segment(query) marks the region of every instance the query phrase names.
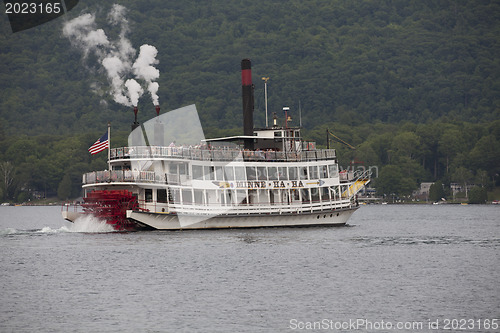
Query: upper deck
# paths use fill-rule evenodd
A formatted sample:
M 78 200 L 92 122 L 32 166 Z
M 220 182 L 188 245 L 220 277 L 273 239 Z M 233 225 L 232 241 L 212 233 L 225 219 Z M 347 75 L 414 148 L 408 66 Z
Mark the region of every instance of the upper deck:
M 300 162 L 330 160 L 334 160 L 336 156 L 335 149 L 325 149 L 305 150 L 292 152 L 288 151 L 280 151 L 246 150 L 223 148 L 211 148 L 213 149 L 194 147 L 171 147 L 149 146 L 137 146 L 133 147 L 112 148 L 110 152 L 110 161 L 124 159 L 176 159 L 206 161 L 222 161 L 220 162 L 241 161 L 270 162 Z

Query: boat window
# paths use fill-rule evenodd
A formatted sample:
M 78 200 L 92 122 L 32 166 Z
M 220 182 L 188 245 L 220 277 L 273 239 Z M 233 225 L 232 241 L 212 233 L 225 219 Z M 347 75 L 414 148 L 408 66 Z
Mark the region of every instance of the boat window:
M 310 179 L 316 179 L 320 178 L 318 176 L 318 170 L 317 166 L 309 166 L 309 175 Z
M 245 174 L 245 170 L 244 167 L 238 167 L 238 166 L 234 168 L 235 172 L 235 180 L 246 180 Z
M 299 167 L 300 178 L 301 180 L 305 180 L 308 179 L 308 170 L 306 166 L 302 167 Z
M 298 189 L 291 189 L 291 194 L 294 201 L 298 201 L 300 200 L 299 191 Z
M 268 170 L 269 176 L 269 180 L 278 180 L 278 169 L 275 167 L 269 167 Z
M 308 203 L 310 202 L 309 189 L 302 189 L 300 190 L 301 194 L 301 198 L 303 203 Z
M 180 198 L 179 189 L 177 188 L 170 188 L 168 192 L 168 199 L 170 203 L 180 203 Z
M 152 189 L 145 189 L 145 201 L 148 202 L 152 202 L 153 200 L 153 196 Z
M 273 190 L 269 190 L 269 201 L 271 205 L 277 204 L 281 203 L 280 202 L 279 190 L 275 189 Z
M 282 135 L 281 131 L 278 131 L 274 132 L 274 137 L 281 137 Z
M 262 189 L 258 189 L 257 191 L 258 193 L 259 203 L 265 205 L 269 204 L 269 190 Z
M 311 191 L 311 200 L 314 202 L 318 202 L 320 199 L 320 193 L 319 188 L 315 187 L 316 188 L 311 188 L 310 193 Z
M 252 190 L 248 190 L 247 204 L 252 205 L 256 203 L 257 195 L 256 190 L 250 189 Z
M 162 203 L 167 203 L 167 193 L 166 189 L 158 189 L 157 192 L 157 202 Z
M 323 166 L 319 166 L 320 172 L 320 178 L 328 178 L 328 169 L 327 165 L 321 165 Z
M 289 179 L 292 180 L 298 180 L 297 168 L 295 167 L 290 167 L 289 169 L 288 167 Z
M 205 180 L 213 180 L 214 178 L 214 170 L 213 166 L 204 166 L 204 172 Z
M 289 190 L 287 189 L 282 189 L 281 192 L 281 203 L 284 204 L 290 205 L 290 197 Z
M 230 190 L 226 189 L 225 191 L 224 189 L 225 203 L 227 205 L 232 205 L 232 199 L 233 197 L 232 190 Z
M 176 174 L 178 173 L 177 164 L 172 163 L 170 164 L 169 165 L 169 173 L 172 174 Z
M 267 180 L 267 176 L 266 167 L 257 167 L 257 179 L 260 180 Z
M 320 190 L 321 196 L 321 200 L 325 201 L 329 201 L 330 200 L 329 193 L 330 191 L 328 187 L 322 187 L 320 188 L 321 192 Z
M 192 204 L 193 199 L 192 198 L 192 193 L 191 189 L 182 189 L 182 203 L 185 204 Z
M 203 167 L 199 165 L 193 165 L 192 168 L 193 179 L 196 179 L 203 180 Z
M 206 190 L 206 203 L 211 204 L 219 204 L 219 200 L 217 196 L 218 196 L 218 191 L 216 190 Z
M 222 166 L 216 166 L 215 168 L 216 180 L 222 181 L 223 179 L 224 181 L 223 174 L 223 170 Z
M 224 169 L 225 175 L 225 179 L 229 181 L 234 180 L 235 180 L 234 170 L 232 166 L 225 166 Z
M 278 170 L 279 176 L 279 180 L 288 180 L 288 174 L 287 170 L 289 170 L 285 167 L 279 167 Z
M 203 190 L 199 189 L 194 189 L 193 193 L 194 195 L 194 202 L 199 205 L 204 204 L 203 199 L 204 198 L 203 194 Z
M 236 203 L 239 204 L 247 204 L 247 194 L 245 190 L 236 190 Z
M 257 180 L 256 173 L 255 167 L 246 167 L 247 179 L 250 180 Z
M 179 164 L 179 173 L 180 175 L 184 175 L 188 174 L 187 169 L 187 164 L 183 163 L 181 164 Z
M 330 178 L 334 178 L 338 177 L 338 168 L 336 164 L 332 164 L 328 166 L 329 168 L 329 174 Z

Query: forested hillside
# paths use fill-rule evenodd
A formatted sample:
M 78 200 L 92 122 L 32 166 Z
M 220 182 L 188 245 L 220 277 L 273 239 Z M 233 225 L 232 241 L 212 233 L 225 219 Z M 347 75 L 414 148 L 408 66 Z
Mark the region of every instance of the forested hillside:
M 458 167 L 465 167 L 474 177 L 480 169 L 486 171 L 492 184 L 500 166 L 498 153 L 500 108 L 500 5 L 497 1 L 399 1 L 295 0 L 275 2 L 258 0 L 252 1 L 181 1 L 159 0 L 137 1 L 115 1 L 127 8 L 128 29 L 126 35 L 135 49 L 146 43 L 158 48 L 159 94 L 162 112 L 195 103 L 207 136 L 219 135 L 224 128 L 234 133 L 241 124 L 240 59 L 251 58 L 256 97 L 256 126 L 264 125 L 264 86 L 261 76 L 269 77 L 269 112 L 280 111 L 283 105 L 290 106 L 296 123 L 300 104 L 303 124 L 308 135 L 320 144 L 326 144 L 324 133 L 327 126 L 357 147 L 356 151 L 344 151 L 345 159 L 358 158 L 370 163 L 378 163 L 382 172 L 385 166 L 397 166 L 414 189 L 419 181 L 450 180 Z M 113 2 L 81 1 L 72 11 L 60 18 L 38 27 L 14 34 L 10 30 L 6 15 L 0 21 L 0 160 L 16 179 L 8 185 L 4 177 L 1 196 L 12 199 L 31 188 L 56 193 L 65 175 L 72 180 L 72 197 L 78 192 L 79 180 L 77 174 L 103 163 L 102 157 L 87 157 L 86 149 L 105 129 L 108 121 L 125 137 L 133 118 L 132 109 L 114 102 L 110 92 L 110 84 L 100 63 L 92 56 L 85 57 L 62 33 L 63 23 L 85 13 L 94 13 L 97 25 L 113 38 L 122 32 L 105 19 Z M 139 102 L 139 120 L 144 121 L 155 115 L 151 99 L 144 97 Z M 482 150 L 489 148 L 488 162 L 480 163 Z M 416 171 L 404 172 L 413 163 Z M 41 175 L 30 170 L 32 165 Z M 413 153 L 402 153 L 409 148 Z
M 455 119 L 476 122 L 498 119 L 500 103 L 500 41 L 500 3 L 493 1 L 345 1 L 319 0 L 297 1 L 177 1 L 151 0 L 147 1 L 117 1 L 128 9 L 127 17 L 130 24 L 129 38 L 136 49 L 143 43 L 154 45 L 158 50 L 160 77 L 159 100 L 165 111 L 196 102 L 204 125 L 228 128 L 241 122 L 239 67 L 240 59 L 247 57 L 252 59 L 256 89 L 256 105 L 259 111 L 263 110 L 263 76 L 269 76 L 269 108 L 279 111 L 284 104 L 296 111 L 300 101 L 303 111 L 303 125 L 310 128 L 327 121 L 360 122 L 378 120 L 386 122 L 412 121 L 424 122 L 446 116 Z M 15 34 L 11 34 L 6 17 L 2 19 L 0 42 L 0 113 L 3 130 L 9 133 L 38 134 L 49 129 L 60 134 L 86 130 L 109 120 L 126 128 L 130 122 L 130 111 L 113 102 L 108 93 L 109 85 L 100 65 L 91 58 L 82 61 L 82 53 L 74 48 L 62 34 L 62 22 L 86 12 L 95 12 L 99 27 L 109 34 L 119 33 L 104 19 L 112 4 L 90 0 L 82 2 L 69 13 L 61 18 L 36 28 Z M 155 113 L 149 101 L 143 99 L 140 106 L 143 120 Z M 257 114 L 257 124 L 263 124 L 263 112 Z

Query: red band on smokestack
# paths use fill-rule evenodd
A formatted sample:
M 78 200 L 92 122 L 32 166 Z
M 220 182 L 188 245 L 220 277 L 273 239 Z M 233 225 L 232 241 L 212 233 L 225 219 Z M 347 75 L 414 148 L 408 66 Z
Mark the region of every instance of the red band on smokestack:
M 251 74 L 251 63 L 250 59 L 243 59 L 241 62 L 242 90 L 243 117 L 243 128 L 245 136 L 253 136 L 253 122 L 254 100 L 254 95 Z M 253 150 L 254 146 L 254 140 L 249 138 L 245 140 L 244 145 L 245 149 Z
M 242 69 L 241 73 L 242 77 L 242 84 L 243 86 L 247 86 L 252 85 L 252 82 L 251 69 Z
M 251 63 L 250 59 L 243 59 L 241 63 L 241 69 L 242 85 L 244 86 L 248 86 L 252 85 L 251 67 Z

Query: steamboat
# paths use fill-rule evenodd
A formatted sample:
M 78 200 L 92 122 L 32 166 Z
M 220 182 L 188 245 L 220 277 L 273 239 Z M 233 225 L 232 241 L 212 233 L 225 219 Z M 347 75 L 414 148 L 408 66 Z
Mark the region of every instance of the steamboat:
M 315 143 L 302 140 L 300 127 L 290 125 L 289 109 L 284 107 L 284 121 L 279 124 L 276 113 L 273 118 L 273 125 L 258 129 L 253 127 L 254 99 L 250 59 L 244 59 L 241 63 L 243 110 L 243 135 L 208 139 L 204 139 L 195 105 L 189 106 L 160 115 L 158 106 L 156 117 L 141 125 L 137 124 L 137 108 L 134 109 L 136 117 L 127 147 L 108 149 L 108 170 L 91 172 L 83 175 L 83 198 L 82 209 L 73 209 L 68 206 L 61 212 L 66 220 L 73 222 L 83 215 L 91 214 L 113 225 L 118 230 L 158 229 L 163 230 L 307 226 L 343 226 L 358 207 L 356 195 L 370 180 L 370 172 L 345 172 L 339 170 L 335 149 L 316 149 Z

